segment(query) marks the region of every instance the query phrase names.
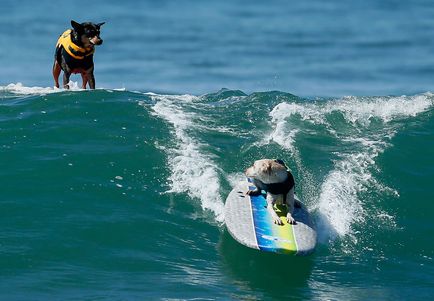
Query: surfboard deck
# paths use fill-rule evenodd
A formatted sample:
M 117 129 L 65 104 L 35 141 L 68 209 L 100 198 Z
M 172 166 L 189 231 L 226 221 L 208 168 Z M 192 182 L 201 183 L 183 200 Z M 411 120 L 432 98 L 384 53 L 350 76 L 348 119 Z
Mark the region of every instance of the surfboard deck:
M 282 254 L 307 255 L 314 251 L 316 244 L 316 232 L 309 214 L 305 206 L 296 198 L 301 205 L 301 208 L 295 208 L 292 215 L 296 221 L 296 224 L 292 225 L 286 222 L 286 206 L 275 206 L 275 211 L 284 223 L 283 225 L 278 225 L 274 224 L 271 216 L 266 207 L 266 200 L 264 195 L 254 196 L 246 195 L 246 191 L 255 189 L 254 185 L 246 180 L 239 183 L 230 193 L 227 198 L 225 205 L 225 221 L 228 231 L 234 239 L 245 246 L 263 251 L 273 252 Z

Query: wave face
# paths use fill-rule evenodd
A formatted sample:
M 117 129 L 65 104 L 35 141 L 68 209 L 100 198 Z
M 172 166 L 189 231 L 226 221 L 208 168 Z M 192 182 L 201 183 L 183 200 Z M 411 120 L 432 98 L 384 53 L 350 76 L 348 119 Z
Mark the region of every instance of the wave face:
M 307 99 L 276 91 L 247 94 L 237 90 L 225 90 L 200 96 L 186 95 L 166 95 L 119 90 L 67 91 L 11 84 L 0 88 L 0 177 L 2 189 L 0 219 L 0 274 L 4 280 L 0 284 L 0 295 L 8 299 L 20 299 L 30 294 L 37 299 L 100 296 L 108 298 L 147 299 L 193 298 L 238 299 L 247 294 L 254 300 L 272 299 L 292 296 L 296 299 L 363 299 L 369 294 L 383 300 L 410 295 L 416 287 L 420 297 L 431 295 L 430 280 L 434 274 L 432 243 L 427 240 L 434 226 L 432 181 L 434 177 L 434 97 L 431 93 L 394 97 L 347 97 L 336 99 Z M 234 183 L 243 177 L 242 171 L 258 158 L 281 158 L 290 166 L 296 178 L 296 193 L 311 210 L 319 235 L 318 251 L 308 259 L 279 258 L 251 251 L 233 242 L 224 230 L 224 201 Z M 289 285 L 287 269 L 297 269 L 300 277 Z

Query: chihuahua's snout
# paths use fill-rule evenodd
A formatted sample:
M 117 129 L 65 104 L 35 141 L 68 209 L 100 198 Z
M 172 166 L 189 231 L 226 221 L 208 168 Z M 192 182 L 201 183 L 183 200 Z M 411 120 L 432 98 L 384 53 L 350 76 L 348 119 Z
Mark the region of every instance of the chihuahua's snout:
M 94 45 L 101 45 L 103 42 L 103 40 L 97 36 L 94 37 L 89 40 L 91 44 L 92 43 Z

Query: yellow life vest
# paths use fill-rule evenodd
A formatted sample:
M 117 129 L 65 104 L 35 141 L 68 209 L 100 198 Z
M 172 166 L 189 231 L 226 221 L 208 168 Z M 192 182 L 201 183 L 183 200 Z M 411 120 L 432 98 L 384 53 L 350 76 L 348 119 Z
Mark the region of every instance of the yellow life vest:
M 95 50 L 94 49 L 93 47 L 81 47 L 72 42 L 71 36 L 72 30 L 68 29 L 60 36 L 56 45 L 56 47 L 62 46 L 67 52 L 71 56 L 76 59 L 83 59 L 88 56 L 93 54 Z

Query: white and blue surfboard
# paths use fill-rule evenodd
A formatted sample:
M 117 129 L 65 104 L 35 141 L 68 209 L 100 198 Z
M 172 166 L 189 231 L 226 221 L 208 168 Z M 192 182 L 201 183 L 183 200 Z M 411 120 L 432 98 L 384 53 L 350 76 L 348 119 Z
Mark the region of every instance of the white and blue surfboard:
M 274 209 L 283 222 L 283 225 L 274 224 L 273 220 L 266 207 L 267 203 L 264 195 L 254 196 L 245 195 L 248 190 L 254 190 L 256 187 L 251 183 L 246 180 L 239 183 L 231 192 L 228 196 L 225 205 L 225 221 L 227 229 L 233 238 L 245 246 L 263 251 L 273 252 L 282 254 L 305 255 L 312 253 L 315 250 L 317 235 L 309 214 L 303 203 L 300 208 L 295 208 L 292 215 L 296 221 L 296 224 L 289 224 L 286 220 L 286 206 L 275 206 Z

